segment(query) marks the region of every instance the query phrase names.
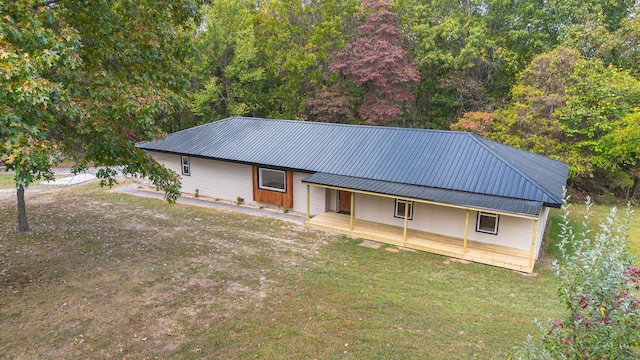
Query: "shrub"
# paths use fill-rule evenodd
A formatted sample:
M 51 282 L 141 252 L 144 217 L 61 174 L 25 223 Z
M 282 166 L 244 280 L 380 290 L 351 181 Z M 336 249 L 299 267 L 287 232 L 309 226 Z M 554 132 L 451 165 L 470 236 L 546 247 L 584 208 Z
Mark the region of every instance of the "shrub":
M 545 324 L 535 321 L 541 332 L 541 347 L 536 346 L 531 336 L 526 340 L 523 347 L 513 352 L 515 358 L 522 359 L 636 359 L 640 358 L 638 343 L 640 339 L 640 310 L 637 293 L 640 287 L 640 269 L 632 268 L 633 259 L 630 255 L 626 245 L 632 212 L 629 204 L 623 217 L 619 216 L 615 207 L 600 223 L 599 229 L 596 233 L 590 230 L 591 201 L 587 198 L 586 213 L 579 232 L 575 232 L 568 218 L 570 205 L 565 201 L 559 242 L 560 258 L 553 262 L 553 269 L 559 281 L 558 294 L 567 309 L 560 319 L 550 320 Z

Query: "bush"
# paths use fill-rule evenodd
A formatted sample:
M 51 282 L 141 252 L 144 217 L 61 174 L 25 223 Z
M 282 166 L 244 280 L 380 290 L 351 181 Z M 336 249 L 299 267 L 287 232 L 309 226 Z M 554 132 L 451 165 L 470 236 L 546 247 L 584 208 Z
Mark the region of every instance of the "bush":
M 522 348 L 514 350 L 513 357 L 520 359 L 636 359 L 640 358 L 638 343 L 640 339 L 640 310 L 637 295 L 640 285 L 640 269 L 632 268 L 633 260 L 626 245 L 632 212 L 629 204 L 623 217 L 619 216 L 615 207 L 601 223 L 597 232 L 590 231 L 591 201 L 587 199 L 587 210 L 579 233 L 575 231 L 568 218 L 570 205 L 565 201 L 559 242 L 560 258 L 553 262 L 553 268 L 559 283 L 558 294 L 567 309 L 561 319 L 549 320 L 545 325 L 535 320 L 541 332 L 541 347 L 537 346 L 531 337 L 526 340 Z

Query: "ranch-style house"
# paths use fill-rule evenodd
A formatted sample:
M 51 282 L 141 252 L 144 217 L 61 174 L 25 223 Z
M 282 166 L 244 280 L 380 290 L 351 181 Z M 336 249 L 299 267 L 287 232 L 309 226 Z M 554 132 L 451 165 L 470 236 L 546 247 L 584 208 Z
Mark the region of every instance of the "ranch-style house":
M 550 207 L 560 207 L 569 168 L 564 163 L 504 145 L 467 132 L 381 127 L 239 117 L 233 117 L 169 134 L 165 139 L 138 144 L 156 160 L 181 175 L 182 192 L 233 201 L 239 197 L 249 204 L 287 208 L 306 215 L 306 224 L 312 227 L 424 251 L 525 272 L 532 272 L 539 253 Z

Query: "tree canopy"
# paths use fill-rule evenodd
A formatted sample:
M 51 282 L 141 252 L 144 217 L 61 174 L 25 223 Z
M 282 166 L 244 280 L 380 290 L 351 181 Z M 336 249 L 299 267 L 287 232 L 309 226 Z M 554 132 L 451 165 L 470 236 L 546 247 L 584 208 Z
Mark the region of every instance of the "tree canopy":
M 136 142 L 162 136 L 160 125 L 185 103 L 183 94 L 188 84 L 188 70 L 183 61 L 188 49 L 198 17 L 200 5 L 197 1 L 88 1 L 78 0 L 37 2 L 30 0 L 17 0 L 0 4 L 0 75 L 3 80 L 0 86 L 0 134 L 1 138 L 0 159 L 9 170 L 15 170 L 15 181 L 18 188 L 20 229 L 28 229 L 24 204 L 24 188 L 40 178 L 52 178 L 51 168 L 63 159 L 73 161 L 76 172 L 90 164 L 101 168 L 98 173 L 104 184 L 113 184 L 116 168 L 125 173 L 147 176 L 173 200 L 178 195 L 179 181 L 176 175 L 154 161 L 135 146 Z

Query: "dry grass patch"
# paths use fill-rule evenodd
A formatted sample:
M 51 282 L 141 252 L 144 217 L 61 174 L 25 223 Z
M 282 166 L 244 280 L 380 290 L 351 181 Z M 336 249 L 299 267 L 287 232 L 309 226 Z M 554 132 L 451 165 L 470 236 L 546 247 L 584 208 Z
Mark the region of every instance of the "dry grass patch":
M 279 276 L 290 271 L 295 264 L 315 256 L 322 243 L 315 232 L 266 218 L 254 218 L 232 213 L 219 213 L 211 210 L 177 205 L 173 206 L 157 201 L 107 193 L 90 185 L 71 189 L 28 192 L 27 203 L 32 231 L 18 234 L 11 226 L 0 238 L 0 358 L 99 358 L 151 354 L 171 354 L 187 339 L 193 339 L 193 333 L 240 312 L 253 311 L 260 308 L 268 294 L 278 288 Z M 15 223 L 14 198 L 0 199 L 0 217 L 5 224 Z M 260 233 L 277 235 L 260 238 Z

